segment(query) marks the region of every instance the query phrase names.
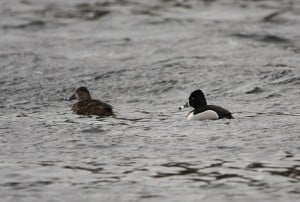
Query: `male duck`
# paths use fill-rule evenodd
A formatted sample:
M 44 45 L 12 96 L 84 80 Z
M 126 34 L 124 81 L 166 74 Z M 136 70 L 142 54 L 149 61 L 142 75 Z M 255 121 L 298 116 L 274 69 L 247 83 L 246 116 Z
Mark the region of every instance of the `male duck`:
M 69 99 L 70 100 L 76 99 L 79 100 L 78 102 L 73 105 L 71 109 L 77 114 L 82 115 L 96 115 L 101 117 L 114 115 L 113 114 L 112 108 L 110 105 L 98 100 L 91 99 L 90 93 L 86 87 L 79 87 L 75 92 Z
M 207 103 L 204 94 L 201 90 L 195 90 L 195 91 L 191 93 L 189 97 L 189 101 L 178 109 L 182 109 L 186 107 L 191 106 L 195 109 L 189 113 L 187 117 L 187 120 L 213 120 L 225 118 L 232 119 L 233 117 L 231 113 L 225 109 L 221 107 L 213 105 L 207 105 Z

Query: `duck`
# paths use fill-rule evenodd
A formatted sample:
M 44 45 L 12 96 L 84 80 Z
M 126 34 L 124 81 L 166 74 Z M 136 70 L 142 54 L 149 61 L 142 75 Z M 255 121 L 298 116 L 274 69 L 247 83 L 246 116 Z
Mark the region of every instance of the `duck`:
M 96 115 L 100 117 L 110 116 L 114 115 L 112 108 L 112 106 L 99 100 L 92 99 L 89 90 L 85 87 L 80 87 L 76 89 L 75 93 L 68 98 L 69 102 L 71 100 L 77 99 L 79 101 L 73 105 L 71 109 L 74 112 L 79 115 Z
M 215 120 L 225 118 L 229 119 L 233 119 L 232 113 L 225 109 L 219 106 L 213 105 L 207 105 L 207 102 L 204 94 L 203 91 L 198 89 L 198 90 L 193 91 L 190 95 L 187 103 L 178 108 L 181 110 L 182 109 L 190 106 L 194 108 L 187 116 L 187 120 Z

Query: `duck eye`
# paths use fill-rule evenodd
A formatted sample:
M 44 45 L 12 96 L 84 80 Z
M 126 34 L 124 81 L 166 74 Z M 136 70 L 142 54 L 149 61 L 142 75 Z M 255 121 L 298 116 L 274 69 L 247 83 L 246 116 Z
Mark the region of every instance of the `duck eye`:
M 194 100 L 196 98 L 193 97 L 190 99 Z

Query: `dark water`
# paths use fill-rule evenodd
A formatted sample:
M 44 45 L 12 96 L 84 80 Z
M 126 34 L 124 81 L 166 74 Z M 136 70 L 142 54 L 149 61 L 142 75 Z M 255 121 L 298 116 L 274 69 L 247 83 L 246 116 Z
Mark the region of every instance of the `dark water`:
M 298 201 L 300 194 L 300 66 L 300 2 L 296 0 L 276 1 L 229 1 L 113 0 L 109 1 L 59 0 L 0 0 L 0 70 L 0 191 L 1 201 L 214 201 Z M 188 110 L 178 111 L 178 107 L 186 101 L 190 92 L 199 88 L 205 92 L 209 103 L 223 106 L 233 112 L 236 119 L 198 122 L 185 120 Z M 114 106 L 117 117 L 102 119 L 80 116 L 70 113 L 71 103 L 63 100 L 79 86 L 87 86 L 94 97 L 106 101 Z

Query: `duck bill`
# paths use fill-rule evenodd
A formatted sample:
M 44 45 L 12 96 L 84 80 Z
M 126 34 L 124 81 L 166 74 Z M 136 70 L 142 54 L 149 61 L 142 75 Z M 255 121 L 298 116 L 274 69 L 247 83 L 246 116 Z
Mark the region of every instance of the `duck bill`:
M 69 101 L 76 99 L 76 97 L 74 93 L 73 95 L 68 98 L 68 102 Z
M 187 103 L 179 107 L 179 110 L 186 108 L 190 106 L 188 101 Z

